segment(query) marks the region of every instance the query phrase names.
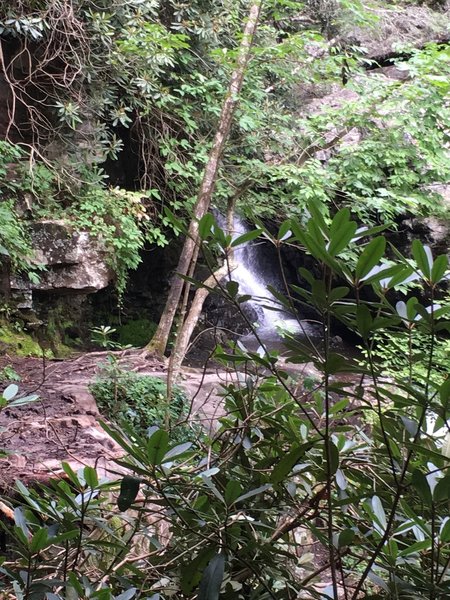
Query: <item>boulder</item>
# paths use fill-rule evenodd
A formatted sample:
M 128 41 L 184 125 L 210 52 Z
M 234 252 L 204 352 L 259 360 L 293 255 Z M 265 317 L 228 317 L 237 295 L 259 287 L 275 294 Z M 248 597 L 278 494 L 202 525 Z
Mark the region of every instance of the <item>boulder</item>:
M 93 238 L 87 231 L 77 231 L 67 222 L 60 220 L 43 220 L 34 223 L 32 227 L 32 241 L 35 252 L 35 262 L 44 266 L 45 270 L 40 273 L 38 282 L 31 282 L 19 277 L 12 278 L 11 289 L 25 292 L 29 289 L 56 293 L 89 294 L 105 288 L 113 278 L 113 271 L 107 264 L 108 254 L 100 240 Z
M 401 222 L 399 230 L 400 234 L 397 241 L 397 247 L 406 253 L 409 251 L 409 247 L 413 240 L 417 238 L 430 247 L 434 256 L 441 254 L 448 254 L 450 257 L 450 220 L 447 218 L 432 217 L 412 217 L 405 219 Z M 443 207 L 447 210 L 450 208 L 450 185 L 440 184 L 429 185 L 428 190 L 440 196 Z

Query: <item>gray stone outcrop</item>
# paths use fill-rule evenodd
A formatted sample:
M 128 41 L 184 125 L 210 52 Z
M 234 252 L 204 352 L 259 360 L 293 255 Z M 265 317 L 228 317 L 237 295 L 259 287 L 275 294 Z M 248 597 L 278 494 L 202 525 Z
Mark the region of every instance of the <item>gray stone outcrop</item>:
M 39 276 L 39 282 L 32 283 L 22 278 L 16 277 L 11 280 L 11 290 L 23 292 L 34 290 L 57 293 L 89 294 L 105 288 L 113 278 L 113 273 L 107 262 L 108 254 L 100 240 L 94 239 L 87 231 L 78 231 L 65 221 L 59 220 L 42 220 L 34 223 L 32 227 L 32 241 L 35 253 L 34 259 L 36 264 L 42 265 L 44 269 Z

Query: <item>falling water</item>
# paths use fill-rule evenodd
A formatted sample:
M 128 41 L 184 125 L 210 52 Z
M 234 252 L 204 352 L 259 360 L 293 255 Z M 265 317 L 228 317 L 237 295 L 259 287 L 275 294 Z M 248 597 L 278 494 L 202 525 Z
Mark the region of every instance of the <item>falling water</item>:
M 258 324 L 261 330 L 274 334 L 280 327 L 292 332 L 299 331 L 299 326 L 297 320 L 290 318 L 289 313 L 281 309 L 281 305 L 267 288 L 270 286 L 277 287 L 276 282 L 262 267 L 263 263 L 263 256 L 260 245 L 256 242 L 246 242 L 237 247 L 234 255 L 236 267 L 231 274 L 231 279 L 239 284 L 239 294 L 253 296 L 249 302 L 258 315 Z M 239 217 L 235 217 L 233 237 L 236 238 L 250 230 Z

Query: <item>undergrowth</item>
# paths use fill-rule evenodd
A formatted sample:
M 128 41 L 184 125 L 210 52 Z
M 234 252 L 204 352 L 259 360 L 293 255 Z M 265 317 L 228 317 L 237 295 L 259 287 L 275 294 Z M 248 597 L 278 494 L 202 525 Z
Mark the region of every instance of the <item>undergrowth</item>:
M 94 383 L 89 386 L 102 414 L 116 423 L 129 425 L 139 435 L 145 435 L 151 427 L 169 427 L 172 432 L 172 439 L 195 439 L 195 434 L 189 426 L 177 423 L 182 420 L 188 406 L 188 399 L 184 391 L 178 385 L 174 388 L 170 402 L 167 401 L 167 389 L 165 381 L 157 377 L 138 374 L 124 369 L 119 366 L 115 358 L 111 356 Z

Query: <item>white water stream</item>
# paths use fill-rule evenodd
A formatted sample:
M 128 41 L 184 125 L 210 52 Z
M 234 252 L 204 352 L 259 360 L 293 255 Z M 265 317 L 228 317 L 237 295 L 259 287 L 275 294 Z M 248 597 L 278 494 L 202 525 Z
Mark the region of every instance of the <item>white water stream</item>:
M 231 274 L 231 279 L 239 284 L 239 295 L 251 295 L 252 299 L 248 301 L 258 316 L 258 328 L 266 334 L 275 334 L 281 330 L 286 330 L 292 333 L 299 331 L 300 326 L 297 320 L 292 318 L 286 311 L 282 309 L 280 304 L 266 287 L 271 286 L 276 287 L 276 279 L 263 269 L 263 255 L 260 248 L 261 243 L 256 240 L 244 243 L 236 248 L 234 255 L 236 267 Z M 234 217 L 234 224 L 233 239 L 238 237 L 249 230 L 245 223 L 238 217 Z

